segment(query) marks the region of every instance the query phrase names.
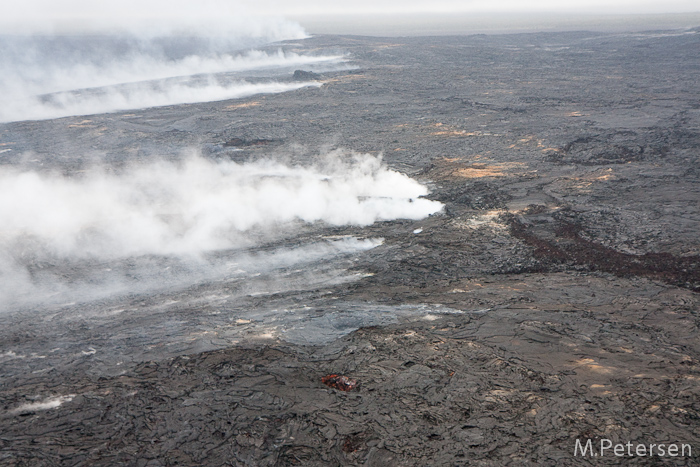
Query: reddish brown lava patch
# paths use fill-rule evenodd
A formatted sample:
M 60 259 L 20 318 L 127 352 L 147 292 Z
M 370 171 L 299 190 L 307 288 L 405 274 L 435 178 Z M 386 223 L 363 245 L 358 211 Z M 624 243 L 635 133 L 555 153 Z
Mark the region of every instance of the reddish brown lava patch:
M 350 379 L 345 376 L 335 374 L 332 374 L 322 377 L 322 382 L 329 387 L 343 391 L 350 391 L 354 389 L 357 385 L 357 381 Z

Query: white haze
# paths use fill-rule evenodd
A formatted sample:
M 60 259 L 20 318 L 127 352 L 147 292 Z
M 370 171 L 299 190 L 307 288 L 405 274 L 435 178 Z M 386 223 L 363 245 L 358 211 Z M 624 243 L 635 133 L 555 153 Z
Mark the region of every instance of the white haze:
M 0 77 L 0 86 L 10 91 L 39 95 L 72 90 L 116 85 L 120 84 L 185 76 L 231 72 L 281 67 L 300 67 L 341 60 L 343 56 L 306 56 L 280 50 L 274 53 L 252 50 L 239 55 L 219 54 L 208 57 L 194 54 L 178 59 L 151 56 L 141 53 L 98 63 L 87 61 L 81 62 L 77 57 L 69 57 L 68 63 L 61 61 L 44 61 L 37 63 L 32 59 L 13 60 L 16 66 L 12 69 L 6 69 Z
M 271 81 L 251 83 L 232 77 L 231 73 L 252 72 L 259 77 L 262 70 L 273 70 L 273 75 L 290 76 L 294 68 L 330 69 L 344 58 L 337 55 L 307 55 L 269 48 L 272 42 L 308 37 L 299 24 L 279 18 L 253 16 L 227 2 L 206 1 L 196 8 L 185 8 L 185 4 L 145 1 L 129 10 L 124 2 L 94 8 L 93 4 L 71 11 L 70 6 L 77 7 L 80 1 L 57 7 L 57 2 L 33 9 L 24 4 L 0 6 L 0 19 L 16 18 L 12 25 L 0 26 L 0 122 L 52 118 L 185 103 L 231 99 L 259 92 L 281 92 L 298 88 L 298 84 Z M 68 23 L 73 25 L 67 34 L 55 32 Z M 268 47 L 267 51 L 258 50 L 263 46 Z
M 378 221 L 397 219 L 421 219 L 442 209 L 441 203 L 423 198 L 429 192 L 425 186 L 405 175 L 387 168 L 376 156 L 334 152 L 311 166 L 294 166 L 271 160 L 264 160 L 246 163 L 215 162 L 193 155 L 180 162 L 159 161 L 131 166 L 115 173 L 98 168 L 74 177 L 3 167 L 0 173 L 0 303 L 16 303 L 19 295 L 37 294 L 30 270 L 35 264 L 80 261 L 106 262 L 143 256 L 179 257 L 204 261 L 208 253 L 255 246 L 268 234 L 278 232 L 290 234 L 300 224 L 356 225 L 365 226 Z M 62 289 L 54 283 L 50 290 Z
M 288 15 L 319 15 L 376 14 L 437 13 L 504 13 L 515 14 L 519 13 L 530 14 L 624 14 L 628 15 L 691 12 L 699 12 L 700 8 L 696 0 L 569 0 L 565 2 L 553 0 L 439 0 L 428 2 L 417 0 L 356 0 L 352 2 L 335 2 L 331 4 L 322 0 L 305 0 L 294 2 L 287 2 L 278 12 Z M 386 17 L 387 27 L 391 27 L 391 19 Z
M 109 260 L 59 259 L 45 251 L 24 252 L 23 260 L 7 256 L 7 252 L 0 252 L 0 311 L 20 310 L 29 306 L 45 306 L 52 307 L 136 294 L 152 294 L 164 291 L 175 291 L 189 287 L 226 281 L 229 297 L 233 292 L 237 296 L 269 293 L 346 282 L 354 278 L 330 266 L 335 259 L 368 250 L 382 244 L 382 238 L 358 239 L 352 236 L 339 239 L 319 239 L 292 247 L 265 248 L 258 252 L 251 241 L 252 249 L 235 250 L 199 256 L 151 256 L 131 257 L 121 261 Z M 35 262 L 34 267 L 28 268 L 27 261 Z M 70 278 L 65 272 L 70 270 Z M 95 309 L 94 314 L 102 313 Z
M 245 97 L 253 94 L 283 92 L 318 83 L 280 82 L 272 80 L 252 83 L 225 75 L 232 72 L 301 68 L 319 66 L 332 67 L 344 58 L 337 55 L 315 56 L 279 51 L 272 53 L 254 50 L 237 53 L 227 53 L 211 48 L 208 42 L 201 43 L 194 50 L 184 51 L 178 47 L 180 41 L 169 38 L 147 46 L 123 38 L 105 38 L 96 46 L 89 46 L 88 39 L 75 39 L 53 51 L 46 48 L 46 40 L 24 40 L 13 38 L 0 38 L 0 83 L 0 122 L 44 119 L 186 103 L 205 102 Z M 68 42 L 66 38 L 55 42 Z
M 282 9 L 259 9 L 265 3 L 258 0 L 122 0 L 118 2 L 97 2 L 90 0 L 24 0 L 20 2 L 0 2 L 0 25 L 5 32 L 11 34 L 39 33 L 44 34 L 73 34 L 78 33 L 97 34 L 126 32 L 143 36 L 150 36 L 176 33 L 180 34 L 213 35 L 221 37 L 263 37 L 273 41 L 287 39 L 292 35 L 304 34 L 299 25 L 281 17 Z

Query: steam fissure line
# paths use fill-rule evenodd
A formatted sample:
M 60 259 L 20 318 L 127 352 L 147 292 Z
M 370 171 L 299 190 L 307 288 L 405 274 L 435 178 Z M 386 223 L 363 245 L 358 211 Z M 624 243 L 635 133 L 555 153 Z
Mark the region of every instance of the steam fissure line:
M 7 104 L 4 110 L 0 110 L 0 118 L 12 118 L 17 120 L 58 118 L 75 115 L 87 115 L 142 108 L 216 101 L 241 98 L 257 94 L 279 93 L 299 89 L 303 87 L 318 87 L 322 83 L 314 82 L 305 82 L 285 83 L 272 81 L 267 83 L 249 83 L 244 81 L 222 84 L 210 77 L 205 83 L 174 83 L 170 82 L 152 83 L 141 83 L 124 86 L 114 86 L 79 92 L 62 92 L 39 98 L 33 97 Z

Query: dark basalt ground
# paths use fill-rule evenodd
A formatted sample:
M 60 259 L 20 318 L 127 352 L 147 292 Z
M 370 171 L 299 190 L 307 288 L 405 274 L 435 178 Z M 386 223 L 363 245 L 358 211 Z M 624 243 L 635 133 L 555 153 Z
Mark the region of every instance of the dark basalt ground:
M 417 222 L 382 222 L 366 228 L 313 226 L 308 234 L 384 237 L 386 243 L 337 267 L 354 272 L 373 274 L 355 281 L 315 282 L 300 277 L 296 288 L 211 302 L 211 293 L 237 288 L 234 283 L 203 284 L 181 291 L 111 299 L 68 309 L 75 314 L 128 308 L 118 325 L 103 317 L 71 318 L 58 339 L 51 329 L 62 323 L 58 311 L 39 320 L 19 314 L 2 316 L 0 371 L 0 465 L 73 465 L 417 465 L 700 465 L 700 176 L 700 29 L 687 31 L 622 34 L 567 33 L 421 38 L 317 37 L 285 46 L 298 51 L 330 50 L 348 53 L 355 70 L 319 74 L 324 86 L 246 99 L 0 126 L 1 162 L 70 173 L 96 161 L 116 165 L 157 155 L 176 156 L 183 147 L 200 147 L 207 157 L 242 160 L 278 154 L 298 162 L 335 147 L 382 154 L 388 165 L 430 184 L 432 198 L 445 203 L 445 212 Z M 330 343 L 307 346 L 258 336 L 246 321 L 228 333 L 206 321 L 238 310 L 273 309 L 277 304 L 305 304 L 318 311 L 389 307 L 431 306 L 429 315 L 399 317 L 391 324 L 360 329 Z M 574 458 L 575 439 L 692 444 L 692 458 Z M 195 336 L 171 346 L 148 342 L 166 313 L 179 321 L 177 333 Z M 323 385 L 322 376 L 338 373 L 358 381 L 358 387 L 346 393 Z M 45 410 L 17 410 L 20 405 L 64 396 L 61 407 Z M 51 348 L 64 345 L 73 351 L 52 357 Z M 122 353 L 119 364 L 101 349 Z M 194 332 L 207 328 L 208 338 Z

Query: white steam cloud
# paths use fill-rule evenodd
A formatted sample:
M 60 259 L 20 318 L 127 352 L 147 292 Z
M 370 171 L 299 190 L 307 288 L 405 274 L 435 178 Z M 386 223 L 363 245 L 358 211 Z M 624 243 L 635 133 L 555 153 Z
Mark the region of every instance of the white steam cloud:
M 402 218 L 420 219 L 441 210 L 442 204 L 421 197 L 428 194 L 427 188 L 409 177 L 385 167 L 379 158 L 368 155 L 354 155 L 347 161 L 335 153 L 319 165 L 307 167 L 291 166 L 269 160 L 246 163 L 216 162 L 193 156 L 180 163 L 159 162 L 131 167 L 118 174 L 95 170 L 77 178 L 20 171 L 10 168 L 0 169 L 0 240 L 6 247 L 31 238 L 62 256 L 118 257 L 143 254 L 190 254 L 235 247 L 242 233 L 257 227 L 270 227 L 295 221 L 310 223 L 321 221 L 333 225 L 368 225 L 378 221 Z
M 67 62 L 45 61 L 36 64 L 31 60 L 23 60 L 17 63 L 15 69 L 7 69 L 0 77 L 3 88 L 20 90 L 37 95 L 151 80 L 159 80 L 175 77 L 232 72 L 281 67 L 297 67 L 341 60 L 343 56 L 306 56 L 280 50 L 274 53 L 253 50 L 236 56 L 225 54 L 211 56 L 189 55 L 179 59 L 171 59 L 149 56 L 142 52 L 124 57 L 117 58 L 105 63 L 81 61 L 75 57 Z
M 291 232 L 300 224 L 368 225 L 378 221 L 398 219 L 421 219 L 442 209 L 441 203 L 423 198 L 429 192 L 424 185 L 383 165 L 380 158 L 367 155 L 334 152 L 312 166 L 293 166 L 270 160 L 245 163 L 215 162 L 194 155 L 180 162 L 161 161 L 131 166 L 116 173 L 97 169 L 72 177 L 28 171 L 7 167 L 0 169 L 0 265 L 0 302 L 16 303 L 18 290 L 25 295 L 32 280 L 30 271 L 36 264 L 47 263 L 55 265 L 65 261 L 95 261 L 103 263 L 146 255 L 168 257 L 203 258 L 211 252 L 258 245 L 270 233 Z M 364 249 L 367 245 L 353 244 L 352 248 Z M 337 244 L 333 249 L 341 252 L 343 247 Z M 16 284 L 23 277 L 21 288 Z
M 90 34 L 54 34 L 51 27 L 45 26 L 38 29 L 42 34 L 20 35 L 0 35 L 0 122 L 53 118 L 147 107 L 229 99 L 257 93 L 282 92 L 298 88 L 299 84 L 272 82 L 252 84 L 233 77 L 231 73 L 252 72 L 259 74 L 259 70 L 292 70 L 298 67 L 332 69 L 343 57 L 335 55 L 317 56 L 282 51 L 266 52 L 255 48 L 275 41 L 304 38 L 306 34 L 298 24 L 277 18 L 253 18 L 218 2 L 210 2 L 201 9 L 209 16 L 193 12 L 188 17 L 181 8 L 178 15 L 161 14 L 157 19 L 115 13 L 112 17 L 94 17 L 89 20 Z M 138 7 L 137 12 L 142 13 L 148 9 Z M 126 12 L 120 2 L 121 13 Z

